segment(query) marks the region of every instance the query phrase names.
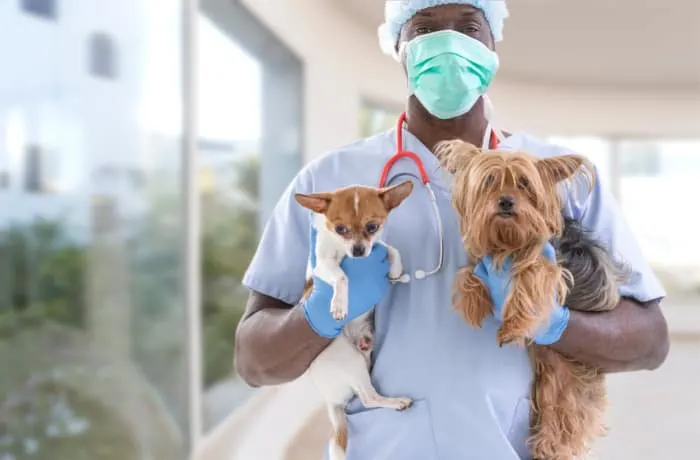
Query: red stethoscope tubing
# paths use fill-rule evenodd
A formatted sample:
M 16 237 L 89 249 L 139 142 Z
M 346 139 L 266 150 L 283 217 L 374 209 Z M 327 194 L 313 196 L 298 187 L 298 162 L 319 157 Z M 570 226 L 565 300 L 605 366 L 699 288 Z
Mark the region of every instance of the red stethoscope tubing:
M 403 158 L 411 159 L 416 165 L 420 174 L 422 182 L 426 185 L 429 184 L 430 180 L 422 161 L 416 153 L 404 150 L 403 145 L 403 125 L 406 121 L 406 113 L 404 112 L 398 117 L 396 132 L 396 153 L 387 161 L 382 170 L 379 183 L 379 187 L 385 187 L 387 183 L 389 173 L 391 169 L 397 161 Z M 495 130 L 492 130 L 490 137 L 490 149 L 497 149 L 499 142 Z

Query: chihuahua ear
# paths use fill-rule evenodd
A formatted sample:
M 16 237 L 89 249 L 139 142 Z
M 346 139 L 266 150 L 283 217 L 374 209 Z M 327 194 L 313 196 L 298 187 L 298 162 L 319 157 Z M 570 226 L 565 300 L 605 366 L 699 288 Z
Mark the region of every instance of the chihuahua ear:
M 434 153 L 443 168 L 450 173 L 454 174 L 458 171 L 465 168 L 474 157 L 482 152 L 482 150 L 470 143 L 457 139 L 437 143 L 434 149 Z
M 329 193 L 321 193 L 309 194 L 309 195 L 297 193 L 295 194 L 295 198 L 299 204 L 306 208 L 318 213 L 322 214 L 326 212 L 333 196 Z
M 379 190 L 379 196 L 383 201 L 386 209 L 391 210 L 397 207 L 412 193 L 414 186 L 413 182 L 411 180 L 407 180 L 394 186 L 383 188 Z
M 594 168 L 591 162 L 585 157 L 578 155 L 563 155 L 561 156 L 551 157 L 538 160 L 536 166 L 541 177 L 548 183 L 553 184 L 579 176 L 586 181 L 589 187 L 592 187 L 595 175 Z

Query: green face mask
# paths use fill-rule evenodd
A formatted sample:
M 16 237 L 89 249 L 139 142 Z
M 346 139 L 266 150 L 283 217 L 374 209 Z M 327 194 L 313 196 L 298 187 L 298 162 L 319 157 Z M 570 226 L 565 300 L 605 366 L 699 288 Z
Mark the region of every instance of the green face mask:
M 405 59 L 410 93 L 415 95 L 424 107 L 434 116 L 441 119 L 451 119 L 467 113 L 487 90 L 499 66 L 498 56 L 479 41 L 453 30 L 444 30 L 419 36 L 407 43 L 405 50 Z

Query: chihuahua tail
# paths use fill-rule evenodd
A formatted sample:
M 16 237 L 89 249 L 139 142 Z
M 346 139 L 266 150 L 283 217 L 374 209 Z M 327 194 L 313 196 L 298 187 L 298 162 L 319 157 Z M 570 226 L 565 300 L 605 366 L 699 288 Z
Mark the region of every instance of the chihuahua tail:
M 328 407 L 330 420 L 333 427 L 333 436 L 330 441 L 329 446 L 329 460 L 343 460 L 346 458 L 347 438 L 347 419 L 344 408 L 343 406 L 333 405 Z

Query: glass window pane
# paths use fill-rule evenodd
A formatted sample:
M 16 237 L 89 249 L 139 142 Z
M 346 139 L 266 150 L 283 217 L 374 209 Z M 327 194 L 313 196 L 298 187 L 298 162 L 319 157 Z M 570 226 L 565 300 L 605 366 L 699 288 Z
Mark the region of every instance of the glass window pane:
M 0 2 L 0 55 L 11 64 L 0 71 L 0 174 L 4 177 L 0 189 L 0 411 L 0 458 L 17 460 L 77 460 L 184 459 L 189 427 L 187 372 L 186 311 L 183 294 L 182 173 L 182 2 L 145 2 L 130 0 L 113 2 L 58 2 L 34 1 Z M 107 83 L 90 75 L 86 60 L 90 31 L 107 30 L 118 45 L 119 67 L 99 67 L 120 77 Z M 37 16 L 55 17 L 56 21 L 37 21 Z
M 700 140 L 628 140 L 620 142 L 621 164 L 625 165 L 620 184 L 622 209 L 646 256 L 653 265 L 672 295 L 700 293 L 700 249 L 694 229 L 698 227 L 698 214 L 688 207 L 688 199 L 697 195 L 697 184 L 700 180 Z
M 200 189 L 202 193 L 202 255 L 203 259 L 202 286 L 204 341 L 204 404 L 205 422 L 208 428 L 221 420 L 251 392 L 245 384 L 234 376 L 232 366 L 236 327 L 244 311 L 248 291 L 241 287 L 241 279 L 255 251 L 258 240 L 259 187 L 261 136 L 262 80 L 262 67 L 261 62 L 245 51 L 237 42 L 204 16 L 199 17 L 199 122 L 200 138 L 199 147 Z
M 573 152 L 586 156 L 596 166 L 602 185 L 609 189 L 613 186 L 611 164 L 611 144 L 609 140 L 600 137 L 586 136 L 569 137 L 565 136 L 552 136 L 547 140 L 552 143 L 566 148 L 570 148 Z
M 204 382 L 203 409 L 205 429 L 210 429 L 243 403 L 255 390 L 248 387 L 232 370 L 236 328 L 244 312 L 248 293 L 240 282 L 256 250 L 261 230 L 283 192 L 301 167 L 302 124 L 301 103 L 303 67 L 301 61 L 242 6 L 230 2 L 218 9 L 206 1 L 199 17 L 198 120 L 200 135 L 198 152 L 200 188 L 202 195 L 202 305 L 204 348 L 203 378 Z
M 361 106 L 358 116 L 358 121 L 360 128 L 360 135 L 363 137 L 369 137 L 395 127 L 399 116 L 402 111 L 398 109 L 385 108 L 375 105 L 366 103 Z

